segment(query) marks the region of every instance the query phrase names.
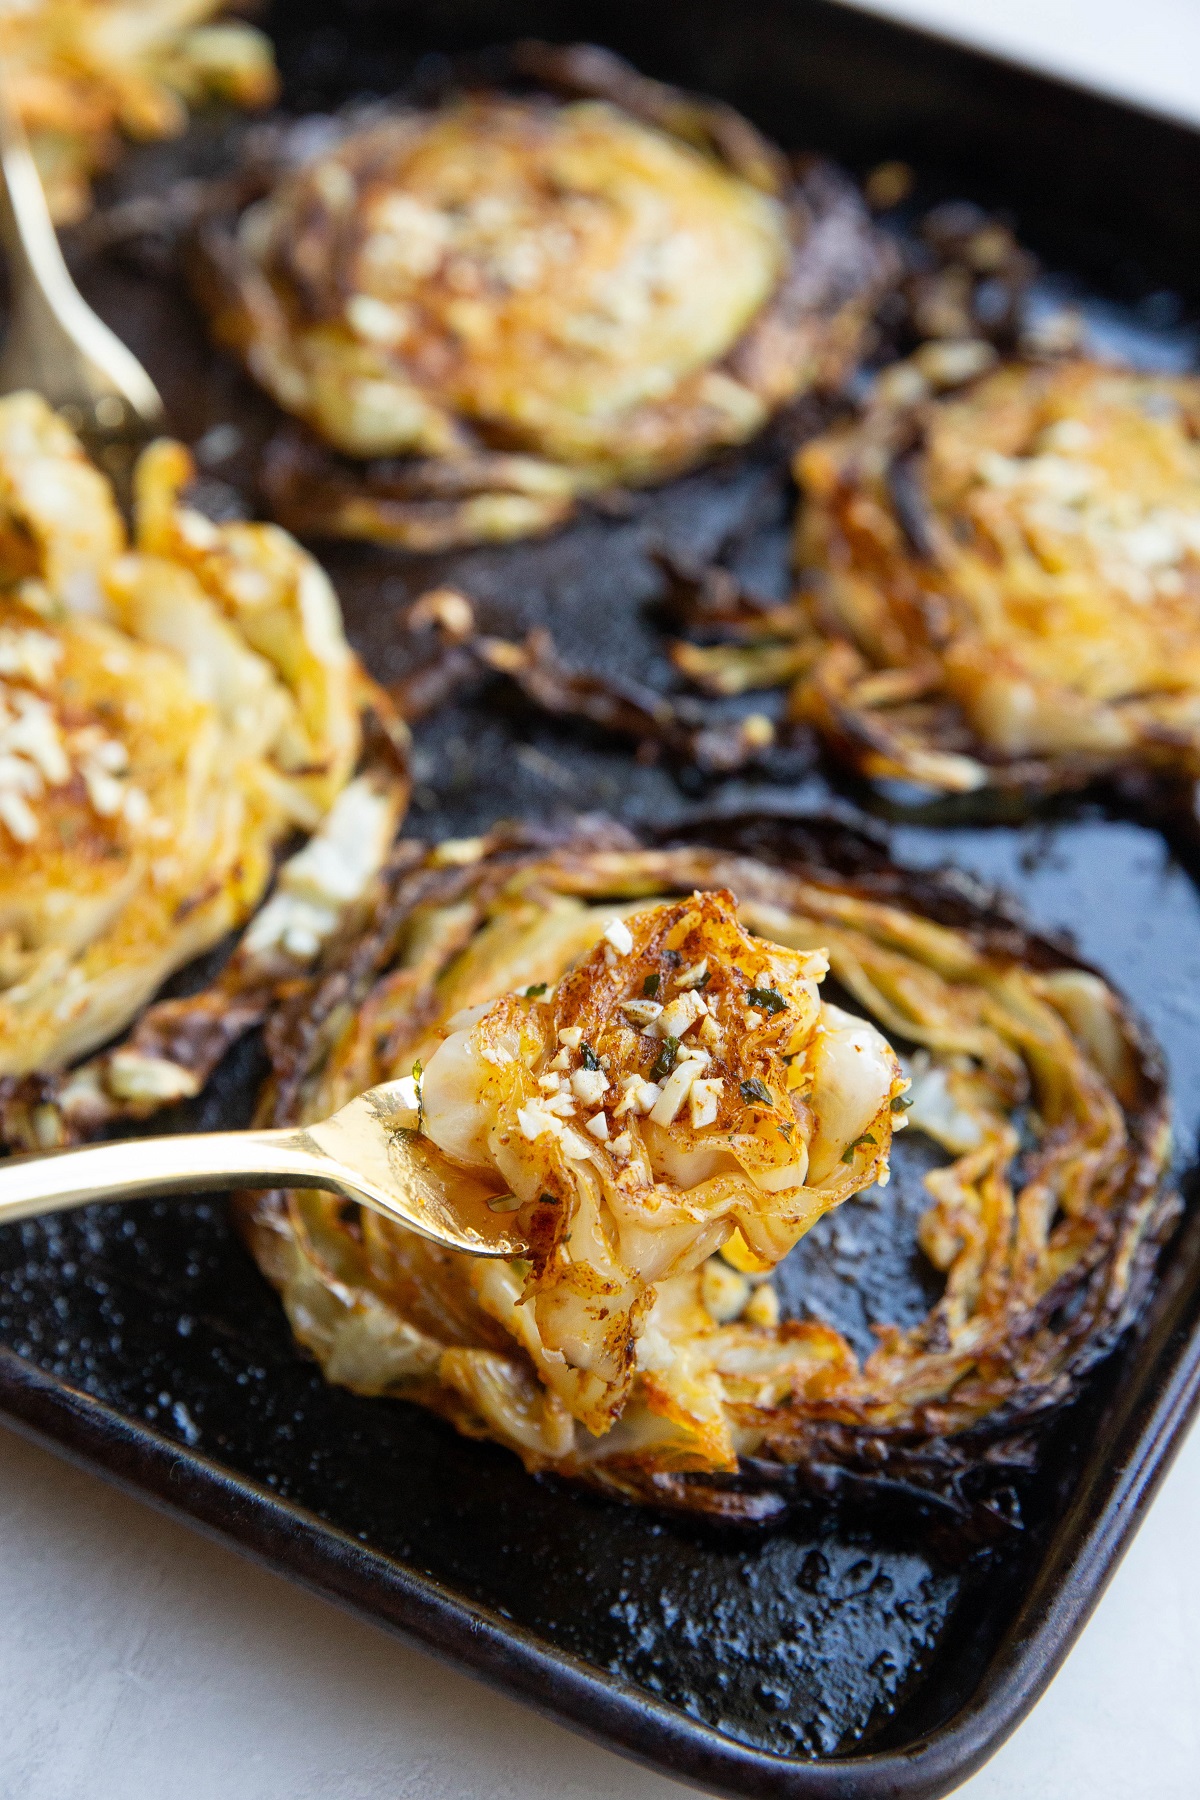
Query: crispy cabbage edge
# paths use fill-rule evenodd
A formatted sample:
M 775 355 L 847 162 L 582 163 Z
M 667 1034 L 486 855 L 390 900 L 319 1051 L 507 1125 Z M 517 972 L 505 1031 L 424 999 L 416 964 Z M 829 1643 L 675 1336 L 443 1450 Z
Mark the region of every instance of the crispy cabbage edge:
M 734 109 L 646 79 L 612 53 L 589 46 L 556 47 L 526 42 L 509 51 L 510 76 L 565 100 L 594 100 L 684 146 L 782 211 L 787 245 L 784 266 L 772 289 L 730 347 L 656 399 L 616 414 L 620 429 L 605 451 L 569 458 L 478 440 L 465 416 L 413 386 L 410 406 L 424 418 L 425 451 L 363 461 L 331 453 L 315 431 L 287 428 L 271 443 L 264 468 L 264 489 L 279 521 L 309 535 L 363 538 L 423 551 L 531 536 L 553 530 L 572 515 L 581 496 L 615 485 L 662 481 L 726 445 L 744 443 L 775 413 L 806 392 L 839 388 L 859 356 L 876 305 L 899 273 L 894 251 L 875 230 L 854 184 L 831 166 L 810 161 L 797 170 Z M 290 311 L 239 237 L 237 215 L 207 219 L 198 233 L 191 260 L 194 286 L 217 337 L 290 409 L 308 416 L 294 373 Z M 506 90 L 472 88 L 472 105 L 485 105 Z M 335 208 L 325 222 L 329 235 L 345 232 Z
M 261 1267 L 281 1293 L 295 1332 L 330 1378 L 364 1393 L 410 1398 L 446 1416 L 464 1433 L 506 1441 L 533 1471 L 553 1471 L 628 1499 L 729 1521 L 766 1522 L 811 1494 L 913 1499 L 935 1516 L 991 1533 L 1014 1520 L 1009 1480 L 1036 1460 L 1039 1425 L 1055 1415 L 1138 1312 L 1179 1203 L 1167 1180 L 1171 1129 L 1160 1053 L 1122 999 L 1103 979 L 1008 916 L 964 899 L 960 884 L 897 870 L 844 828 L 807 827 L 797 842 L 755 826 L 744 840 L 651 847 L 594 823 L 559 841 L 515 828 L 439 853 L 403 845 L 374 918 L 270 1024 L 272 1074 L 260 1117 L 280 1125 L 325 1112 L 332 1097 L 382 1075 L 439 1009 L 435 988 L 507 887 L 600 899 L 730 887 L 747 922 L 769 936 L 828 949 L 833 974 L 871 1018 L 905 1044 L 937 1091 L 926 1096 L 924 1129 L 957 1151 L 929 1180 L 932 1204 L 921 1225 L 920 1244 L 946 1277 L 943 1295 L 918 1327 L 882 1329 L 878 1348 L 862 1366 L 840 1333 L 815 1321 L 709 1327 L 705 1351 L 726 1359 L 726 1412 L 743 1447 L 734 1470 L 704 1471 L 636 1399 L 614 1434 L 581 1446 L 547 1410 L 525 1354 L 476 1304 L 456 1262 L 401 1234 L 368 1230 L 336 1202 L 279 1193 L 240 1200 L 239 1222 Z M 1028 1102 L 1041 1120 L 1032 1149 L 1021 1150 L 1013 1113 Z M 771 1373 L 787 1364 L 786 1393 Z

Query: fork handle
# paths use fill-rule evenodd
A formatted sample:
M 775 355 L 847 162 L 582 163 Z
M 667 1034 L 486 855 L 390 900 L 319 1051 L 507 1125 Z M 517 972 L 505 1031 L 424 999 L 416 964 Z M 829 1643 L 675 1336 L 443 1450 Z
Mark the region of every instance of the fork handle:
M 352 1197 L 337 1163 L 323 1155 L 307 1132 L 286 1129 L 195 1134 L 116 1141 L 0 1160 L 0 1225 L 97 1202 L 162 1197 L 241 1188 L 320 1187 Z
M 119 400 L 122 410 L 153 426 L 163 419 L 163 405 L 154 383 L 131 352 L 82 299 L 67 269 L 21 119 L 9 99 L 4 68 L 0 62 L 0 234 L 9 263 L 11 302 L 7 337 L 0 363 L 0 393 L 32 386 L 54 406 L 73 405 L 86 416 L 97 399 Z

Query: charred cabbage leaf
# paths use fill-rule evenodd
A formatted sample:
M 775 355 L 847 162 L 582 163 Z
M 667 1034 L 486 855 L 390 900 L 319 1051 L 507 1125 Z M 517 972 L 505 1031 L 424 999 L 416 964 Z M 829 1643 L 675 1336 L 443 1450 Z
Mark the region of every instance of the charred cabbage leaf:
M 608 51 L 521 44 L 509 56 L 522 91 L 476 87 L 435 107 L 406 107 L 332 127 L 321 150 L 299 162 L 284 153 L 262 196 L 228 218 L 208 218 L 199 235 L 194 278 L 214 331 L 283 408 L 309 428 L 277 436 L 263 474 L 275 516 L 305 533 L 368 538 L 421 550 L 546 532 L 568 518 L 580 497 L 615 485 L 662 481 L 724 446 L 743 444 L 778 410 L 815 385 L 837 385 L 856 359 L 876 301 L 895 275 L 895 258 L 849 180 L 822 164 L 798 172 L 734 111 L 646 80 Z
M 1158 1056 L 1112 987 L 1012 921 L 984 913 L 932 878 L 903 875 L 862 849 L 817 858 L 692 842 L 660 849 L 593 827 L 554 843 L 512 831 L 419 853 L 397 869 L 371 920 L 269 1024 L 272 1075 L 261 1117 L 278 1125 L 323 1115 L 358 1090 L 421 1066 L 413 1092 L 463 1158 L 497 1163 L 496 1130 L 518 1145 L 507 1177 L 534 1253 L 519 1265 L 475 1264 L 312 1193 L 247 1197 L 240 1211 L 249 1242 L 325 1375 L 362 1393 L 410 1398 L 516 1450 L 531 1470 L 550 1470 L 635 1499 L 750 1520 L 771 1514 L 798 1485 L 900 1483 L 959 1507 L 975 1473 L 1030 1457 L 1030 1427 L 1066 1400 L 1134 1313 L 1176 1204 L 1164 1183 L 1170 1135 Z M 816 1213 L 885 1176 L 891 1132 L 905 1117 L 944 1149 L 918 1235 L 944 1291 L 919 1325 L 886 1326 L 865 1362 L 833 1327 L 813 1319 L 781 1319 L 769 1271 Z M 624 1179 L 644 1155 L 679 1191 L 660 1217 L 649 1187 Z M 819 1079 L 818 1058 L 832 1051 L 876 1073 L 865 1085 Z M 690 1069 L 652 1067 L 670 1037 L 702 1053 Z M 856 1014 L 819 999 L 816 977 L 825 960 Z M 879 1033 L 901 1048 L 907 1079 L 880 1079 L 890 1057 Z M 780 1011 L 752 1006 L 751 989 L 778 994 Z
M 809 442 L 798 454 L 797 592 L 786 606 L 755 601 L 725 571 L 666 568 L 674 615 L 709 640 L 674 645 L 675 665 L 696 685 L 720 696 L 786 685 L 792 725 L 813 728 L 834 753 L 869 778 L 899 780 L 944 793 L 1078 788 L 1097 779 L 1195 780 L 1200 759 L 1200 386 L 1193 377 L 1144 374 L 1074 358 L 1007 362 L 964 382 L 973 370 L 941 370 L 941 391 L 921 372 L 964 346 L 932 345 L 885 372 L 863 416 Z

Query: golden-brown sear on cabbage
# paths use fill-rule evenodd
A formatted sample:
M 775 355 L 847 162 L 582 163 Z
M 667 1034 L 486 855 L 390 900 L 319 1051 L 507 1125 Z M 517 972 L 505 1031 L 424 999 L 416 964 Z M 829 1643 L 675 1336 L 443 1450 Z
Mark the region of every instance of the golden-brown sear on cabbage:
M 417 548 L 526 535 L 560 524 L 581 495 L 615 484 L 661 480 L 720 447 L 745 442 L 781 406 L 818 381 L 837 380 L 852 361 L 874 301 L 892 266 L 850 185 L 824 170 L 794 181 L 781 157 L 737 116 L 643 81 L 616 60 L 597 52 L 550 54 L 555 73 L 586 99 L 482 92 L 432 110 L 408 109 L 354 130 L 289 173 L 230 226 L 205 233 L 199 287 L 218 338 L 235 349 L 277 402 L 344 458 L 376 459 L 368 470 L 329 457 L 310 441 L 284 438 L 266 473 L 278 517 L 310 532 L 369 537 Z
M 1074 360 L 1048 365 L 1009 363 L 960 392 L 906 406 L 878 405 L 859 423 L 808 444 L 796 461 L 802 496 L 796 552 L 804 579 L 806 669 L 793 690 L 793 715 L 814 723 L 836 750 L 867 776 L 901 778 L 953 793 L 989 787 L 1065 788 L 1129 769 L 1194 779 L 1200 762 L 1200 382 Z
M 693 844 L 660 851 L 585 832 L 550 851 L 504 833 L 409 862 L 366 931 L 271 1025 L 273 1075 L 262 1118 L 278 1124 L 322 1116 L 362 1087 L 417 1069 L 428 1131 L 470 1169 L 489 1168 L 533 1247 L 528 1263 L 476 1263 L 313 1193 L 247 1198 L 241 1214 L 256 1257 L 280 1291 L 294 1330 L 331 1379 L 365 1393 L 412 1398 L 517 1451 L 531 1469 L 551 1469 L 636 1498 L 754 1517 L 795 1472 L 817 1463 L 936 1487 L 971 1458 L 951 1445 L 979 1430 L 1010 1432 L 1067 1396 L 1143 1294 L 1149 1255 L 1172 1210 L 1162 1185 L 1169 1145 L 1161 1069 L 1111 988 L 1010 924 L 978 918 L 934 882 L 880 869 L 854 877 Z M 918 1326 L 886 1328 L 864 1364 L 837 1330 L 814 1319 L 783 1319 L 768 1271 L 819 1213 L 885 1176 L 892 1129 L 912 1099 L 911 1119 L 948 1153 L 933 1175 L 920 1245 L 945 1278 L 944 1295 Z M 709 1055 L 683 1101 L 666 1090 L 686 1043 Z M 817 977 L 825 960 L 863 1018 L 820 1000 Z M 662 1021 L 692 1017 L 664 1080 Z M 880 1032 L 906 1045 L 911 1097 Z M 708 1479 L 738 1473 L 737 1493 Z
M 617 917 L 608 909 L 571 908 L 574 948 L 601 939 L 547 994 L 515 994 L 461 1010 L 418 1046 L 422 1130 L 464 1168 L 495 1173 L 510 1190 L 534 1250 L 519 1312 L 504 1307 L 549 1391 L 593 1433 L 607 1432 L 624 1407 L 637 1371 L 638 1347 L 658 1285 L 697 1267 L 735 1232 L 763 1267 L 773 1266 L 819 1216 L 886 1168 L 894 1098 L 903 1086 L 895 1060 L 880 1034 L 820 1003 L 824 958 L 756 941 L 739 926 L 732 894 L 709 893 Z
M 137 139 L 170 138 L 185 129 L 189 107 L 210 96 L 255 108 L 273 101 L 279 88 L 269 39 L 245 22 L 213 19 L 225 10 L 220 0 L 23 0 L 0 9 L 0 50 L 8 97 L 23 119 L 56 224 L 76 223 L 91 209 L 91 179 L 111 166 L 118 154 L 120 132 Z
M 290 832 L 318 827 L 344 790 L 360 754 L 363 678 L 345 641 L 336 597 L 318 566 L 277 526 L 215 525 L 179 501 L 192 467 L 183 447 L 162 441 L 145 452 L 137 471 L 138 543 L 130 550 L 111 492 L 64 423 L 34 394 L 0 399 L 0 1076 L 60 1069 L 126 1026 L 168 974 L 249 917 L 272 877 L 275 849 Z

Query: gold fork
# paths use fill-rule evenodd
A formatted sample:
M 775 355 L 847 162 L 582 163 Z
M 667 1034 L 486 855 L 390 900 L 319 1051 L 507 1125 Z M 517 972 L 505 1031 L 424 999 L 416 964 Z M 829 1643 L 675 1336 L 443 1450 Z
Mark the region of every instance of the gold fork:
M 519 1257 L 528 1247 L 502 1219 L 519 1204 L 498 1186 L 451 1169 L 432 1142 L 399 1120 L 412 1118 L 410 1081 L 370 1088 L 327 1120 L 301 1128 L 207 1133 L 114 1141 L 0 1161 L 0 1225 L 96 1202 L 178 1196 L 221 1189 L 322 1188 L 362 1205 L 444 1247 L 482 1257 Z M 452 1173 L 455 1199 L 451 1208 L 446 1191 Z
M 10 295 L 10 319 L 0 363 L 0 394 L 30 389 L 41 393 L 77 431 L 92 455 L 125 492 L 134 454 L 162 425 L 165 409 L 153 381 L 132 353 L 86 303 L 67 271 L 22 121 L 9 100 L 0 67 L 0 233 L 7 257 Z

